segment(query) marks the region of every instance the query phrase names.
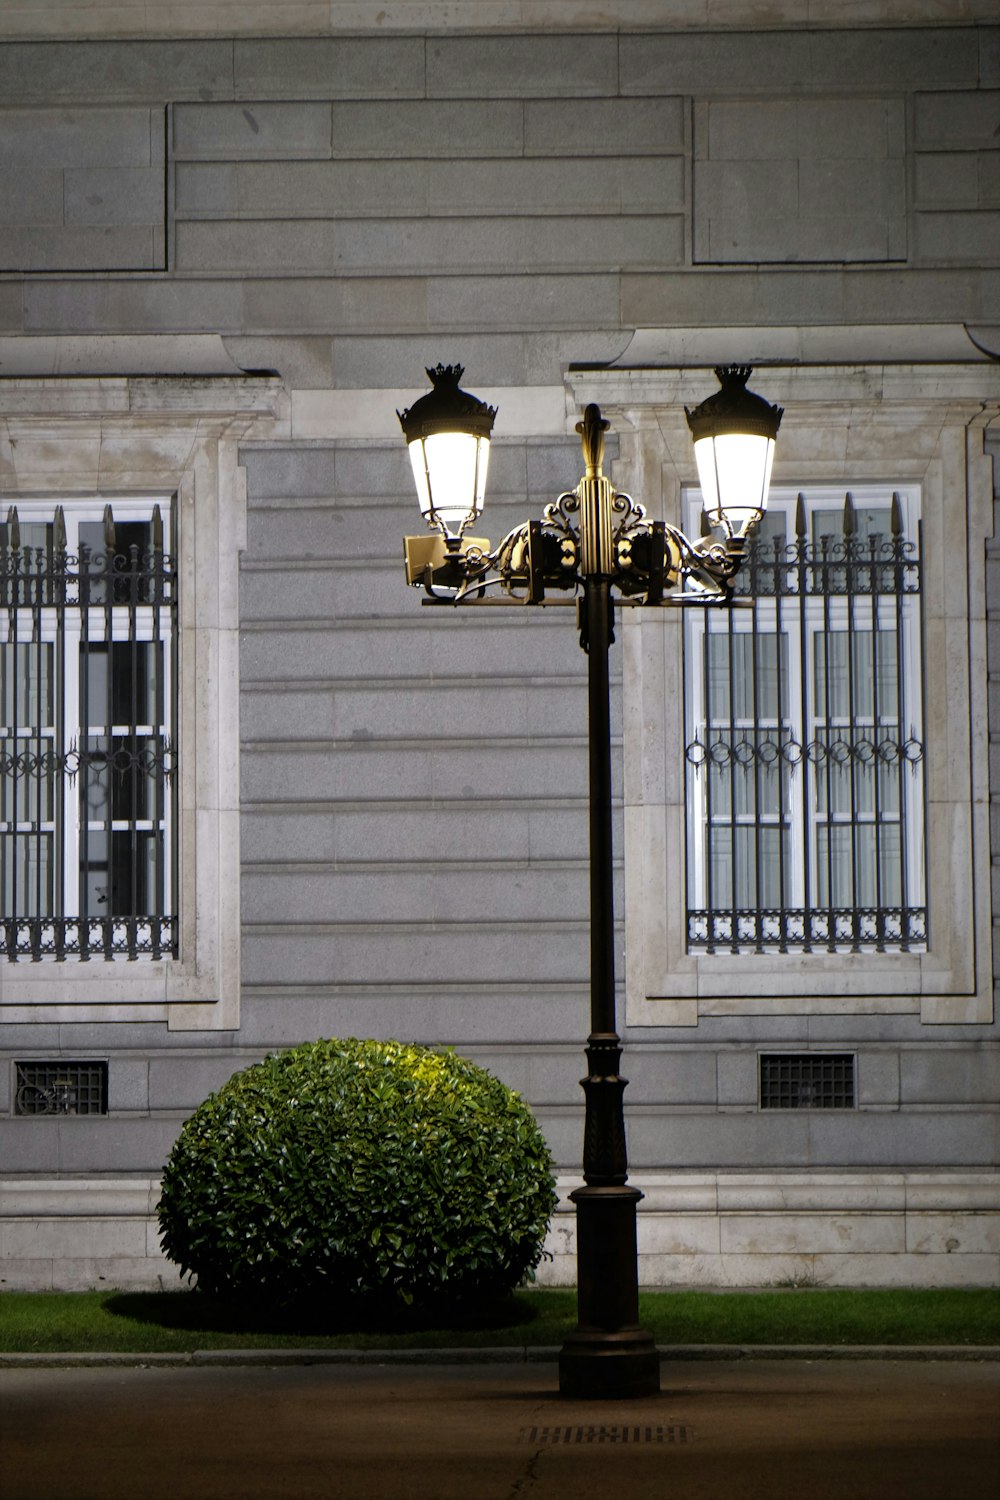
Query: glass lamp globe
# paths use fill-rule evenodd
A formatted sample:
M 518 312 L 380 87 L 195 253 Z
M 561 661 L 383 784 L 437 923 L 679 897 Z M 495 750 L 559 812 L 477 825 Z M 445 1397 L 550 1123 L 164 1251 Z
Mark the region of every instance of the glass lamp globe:
M 759 522 L 765 512 L 777 432 L 784 412 L 745 388 L 753 367 L 749 366 L 716 367 L 721 389 L 692 409 L 685 409 L 693 440 L 705 513 L 711 526 L 724 529 L 729 536 L 742 537 Z
M 440 365 L 426 372 L 434 388 L 401 413 L 397 413 L 407 442 L 420 508 L 429 527 L 438 527 L 445 536 L 460 536 L 482 511 L 488 467 L 490 440 L 496 409 L 458 387 L 464 367 Z

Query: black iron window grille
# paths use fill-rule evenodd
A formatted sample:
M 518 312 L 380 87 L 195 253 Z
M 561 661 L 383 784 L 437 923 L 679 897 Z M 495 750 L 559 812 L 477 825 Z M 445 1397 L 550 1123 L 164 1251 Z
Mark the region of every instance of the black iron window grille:
M 851 1054 L 800 1054 L 779 1053 L 759 1055 L 759 1100 L 761 1109 L 849 1109 L 855 1107 L 855 1057 Z
M 688 842 L 688 951 L 896 951 L 925 948 L 923 774 L 920 650 L 921 565 L 915 491 L 881 491 L 846 496 L 820 491 L 773 502 L 736 585 L 737 606 L 728 611 L 690 611 L 685 639 Z
M 57 1115 L 103 1115 L 108 1113 L 108 1064 L 104 1061 L 67 1061 L 50 1059 L 18 1061 L 15 1065 L 14 1115 L 22 1116 Z
M 23 501 L 9 509 L 0 530 L 0 956 L 14 961 L 163 958 L 177 955 L 175 833 L 177 592 L 175 564 L 166 542 L 165 506 L 130 502 L 113 508 Z

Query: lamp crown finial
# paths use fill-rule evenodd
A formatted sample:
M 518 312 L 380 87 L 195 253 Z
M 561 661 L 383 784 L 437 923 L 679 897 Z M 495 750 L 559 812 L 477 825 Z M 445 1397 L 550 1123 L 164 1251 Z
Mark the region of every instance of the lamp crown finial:
M 717 365 L 714 371 L 721 388 L 693 408 L 684 408 L 694 441 L 726 431 L 754 433 L 774 440 L 784 411 L 747 389 L 747 382 L 753 371 L 752 365 Z
M 461 364 L 445 365 L 440 363 L 434 367 L 424 367 L 433 388 L 402 412 L 397 412 L 407 442 L 434 432 L 451 431 L 467 431 L 484 438 L 489 438 L 497 408 L 458 387 L 465 368 Z
M 436 367 L 425 367 L 425 372 L 432 385 L 436 388 L 440 385 L 446 386 L 451 385 L 457 387 L 464 373 L 464 368 L 461 364 L 445 365 L 439 362 Z

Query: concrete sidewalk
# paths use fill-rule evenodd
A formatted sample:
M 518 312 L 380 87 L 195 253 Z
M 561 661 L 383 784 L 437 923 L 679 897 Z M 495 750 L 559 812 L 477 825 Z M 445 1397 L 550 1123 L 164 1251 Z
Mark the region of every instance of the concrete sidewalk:
M 659 1396 L 626 1402 L 565 1401 L 558 1396 L 555 1363 L 400 1364 L 242 1364 L 80 1368 L 9 1367 L 0 1371 L 0 1494 L 42 1500 L 387 1500 L 580 1500 L 581 1496 L 634 1500 L 764 1500 L 993 1500 L 1000 1491 L 1000 1363 L 981 1360 L 744 1360 L 665 1361 Z

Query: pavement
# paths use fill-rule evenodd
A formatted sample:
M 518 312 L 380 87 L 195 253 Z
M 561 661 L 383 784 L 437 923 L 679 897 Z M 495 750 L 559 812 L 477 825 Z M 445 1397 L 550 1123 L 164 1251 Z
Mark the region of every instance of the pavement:
M 629 1401 L 584 1401 L 559 1398 L 556 1364 L 550 1359 L 489 1359 L 490 1351 L 467 1351 L 468 1362 L 383 1363 L 385 1352 L 358 1362 L 280 1358 L 272 1351 L 238 1358 L 143 1356 L 84 1365 L 20 1360 L 0 1367 L 0 1496 L 38 1500 L 346 1500 L 722 1500 L 996 1500 L 1000 1492 L 1000 1362 L 995 1351 L 974 1351 L 974 1357 L 876 1357 L 766 1358 L 748 1349 L 742 1358 L 663 1358 L 660 1395 Z

